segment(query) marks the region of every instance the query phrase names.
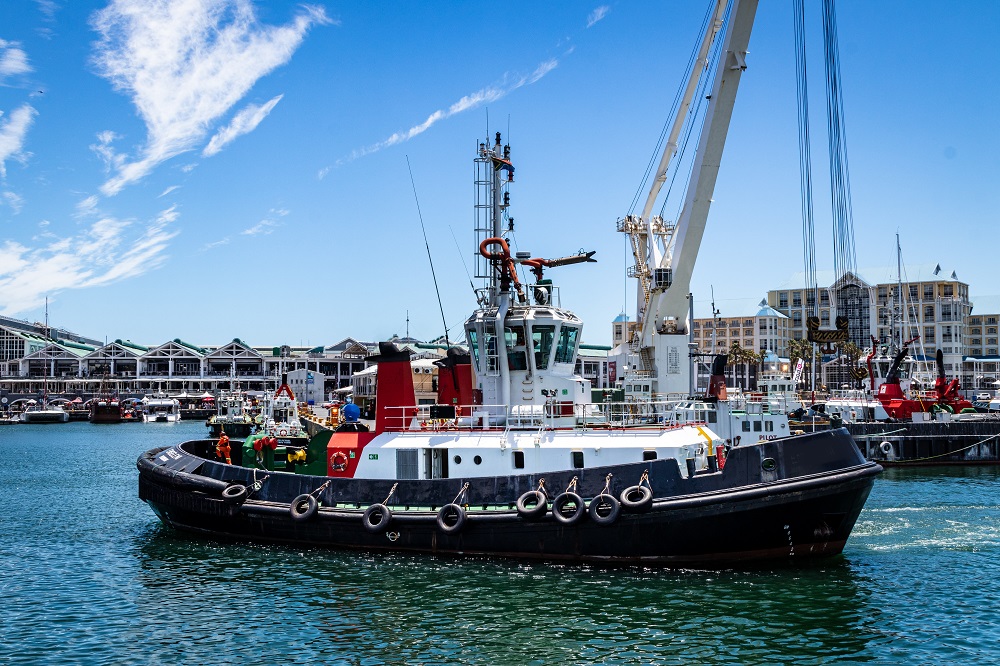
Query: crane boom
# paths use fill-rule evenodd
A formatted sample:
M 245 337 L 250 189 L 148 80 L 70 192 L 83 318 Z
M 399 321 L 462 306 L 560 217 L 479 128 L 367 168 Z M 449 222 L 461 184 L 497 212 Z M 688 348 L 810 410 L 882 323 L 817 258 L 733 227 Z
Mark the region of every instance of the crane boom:
M 639 345 L 643 369 L 652 375 L 657 391 L 661 393 L 690 393 L 691 365 L 687 360 L 689 292 L 691 278 L 705 228 L 741 76 L 746 67 L 746 54 L 759 0 L 732 0 L 728 25 L 696 154 L 682 212 L 671 239 L 671 246 L 654 272 L 648 305 L 643 314 Z

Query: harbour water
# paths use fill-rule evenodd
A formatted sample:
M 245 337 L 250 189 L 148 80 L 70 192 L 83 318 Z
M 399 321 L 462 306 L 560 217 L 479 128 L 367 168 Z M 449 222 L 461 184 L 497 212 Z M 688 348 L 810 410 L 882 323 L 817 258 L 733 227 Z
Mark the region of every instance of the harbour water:
M 819 565 L 716 572 L 617 569 L 503 561 L 364 554 L 216 542 L 169 531 L 137 497 L 135 459 L 144 450 L 206 435 L 204 423 L 94 425 L 83 423 L 0 427 L 0 556 L 4 565 L 0 580 L 0 662 L 7 664 L 450 664 L 565 664 L 987 663 L 1000 661 L 1000 597 L 995 592 L 1000 566 L 1000 468 L 892 469 L 880 476 L 843 556 Z

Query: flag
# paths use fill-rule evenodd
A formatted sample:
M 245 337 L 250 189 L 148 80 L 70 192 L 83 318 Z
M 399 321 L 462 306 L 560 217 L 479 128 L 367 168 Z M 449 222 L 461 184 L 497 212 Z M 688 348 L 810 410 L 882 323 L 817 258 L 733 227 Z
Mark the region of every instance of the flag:
M 502 158 L 492 157 L 493 166 L 495 171 L 503 169 L 508 172 L 508 180 L 513 182 L 514 178 L 514 167 L 509 160 L 501 159 Z

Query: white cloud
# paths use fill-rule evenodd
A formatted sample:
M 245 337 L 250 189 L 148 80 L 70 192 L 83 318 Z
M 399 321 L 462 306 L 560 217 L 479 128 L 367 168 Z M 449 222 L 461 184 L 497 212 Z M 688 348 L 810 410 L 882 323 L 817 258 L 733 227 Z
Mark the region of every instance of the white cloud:
M 107 197 L 116 194 L 125 186 L 143 178 L 163 161 L 196 147 L 210 133 L 214 124 L 239 102 L 259 79 L 289 61 L 312 25 L 332 23 L 321 7 L 304 6 L 289 24 L 279 27 L 260 25 L 249 0 L 112 0 L 109 6 L 93 15 L 93 26 L 100 35 L 93 59 L 99 73 L 131 98 L 148 131 L 146 141 L 133 158 L 116 166 L 116 173 L 100 188 Z
M 0 199 L 10 207 L 14 214 L 18 214 L 21 212 L 23 205 L 23 198 L 14 192 L 9 191 L 0 192 Z
M 323 180 L 327 176 L 331 169 L 332 168 L 328 166 L 319 170 L 317 174 L 317 180 Z
M 254 130 L 284 96 L 279 94 L 263 105 L 250 104 L 235 115 L 230 124 L 218 131 L 211 139 L 202 154 L 205 158 L 216 154 L 221 151 L 223 147 L 227 145 L 238 137 Z
M 540 63 L 531 74 L 513 77 L 506 75 L 500 83 L 479 90 L 463 97 L 444 110 L 438 110 L 429 115 L 423 122 L 404 131 L 395 133 L 383 141 L 356 150 L 345 160 L 339 160 L 338 164 L 365 156 L 394 145 L 407 141 L 424 132 L 441 120 L 499 99 L 519 88 L 536 82 L 558 66 L 558 60 L 554 58 Z
M 174 191 L 178 189 L 181 186 L 173 185 L 168 187 L 156 198 L 161 198 Z
M 11 112 L 6 120 L 2 120 L 2 111 L 0 111 L 0 178 L 6 178 L 6 171 L 5 162 L 11 158 L 22 162 L 27 159 L 27 154 L 23 152 L 23 148 L 26 135 L 32 124 L 34 117 L 37 113 L 35 109 L 29 105 L 25 104 Z
M 606 5 L 602 5 L 592 11 L 587 20 L 587 28 L 589 28 L 604 18 L 610 10 L 610 7 Z
M 132 223 L 112 218 L 101 218 L 77 236 L 57 239 L 46 246 L 33 249 L 11 240 L 0 246 L 0 314 L 15 315 L 39 307 L 46 296 L 65 290 L 103 286 L 150 271 L 160 266 L 166 257 L 164 253 L 169 241 L 177 233 L 168 226 L 177 219 L 177 212 L 172 208 L 163 211 L 137 235 L 130 234 Z
M 230 237 L 226 237 L 218 241 L 208 243 L 202 246 L 201 251 L 204 252 L 214 248 L 230 244 Z
M 75 217 L 86 217 L 96 212 L 97 206 L 99 200 L 96 195 L 91 195 L 82 200 L 77 203 Z
M 98 142 L 89 146 L 90 150 L 96 154 L 105 165 L 105 172 L 109 173 L 114 169 L 120 168 L 127 158 L 127 155 L 116 153 L 111 144 L 116 140 L 123 137 L 110 130 L 106 130 L 98 133 L 97 138 Z
M 287 216 L 289 211 L 282 209 L 273 209 L 269 212 L 269 216 L 264 218 L 254 226 L 244 230 L 239 234 L 248 236 L 265 235 L 270 235 L 274 230 L 274 228 L 281 226 L 279 218 Z
M 0 84 L 5 77 L 27 73 L 33 71 L 28 62 L 27 54 L 20 48 L 19 42 L 10 42 L 0 39 Z

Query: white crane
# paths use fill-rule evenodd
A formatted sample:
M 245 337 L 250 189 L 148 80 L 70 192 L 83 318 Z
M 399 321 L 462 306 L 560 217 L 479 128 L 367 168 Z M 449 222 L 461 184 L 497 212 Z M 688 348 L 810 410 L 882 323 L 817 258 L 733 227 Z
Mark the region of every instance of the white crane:
M 681 213 L 675 225 L 668 224 L 658 215 L 652 216 L 653 205 L 667 176 L 671 161 L 677 150 L 677 140 L 702 75 L 706 75 L 709 51 L 722 26 L 727 4 L 726 0 L 718 0 L 704 34 L 696 60 L 640 218 L 629 216 L 619 222 L 619 229 L 630 236 L 636 261 L 634 274 L 639 280 L 637 320 L 641 327 L 631 343 L 639 353 L 641 367 L 636 370 L 652 379 L 653 391 L 662 394 L 688 394 L 691 390 L 691 364 L 688 359 L 690 317 L 689 289 L 695 261 L 701 244 L 741 75 L 746 68 L 746 53 L 759 0 L 731 0 L 724 40 Z

